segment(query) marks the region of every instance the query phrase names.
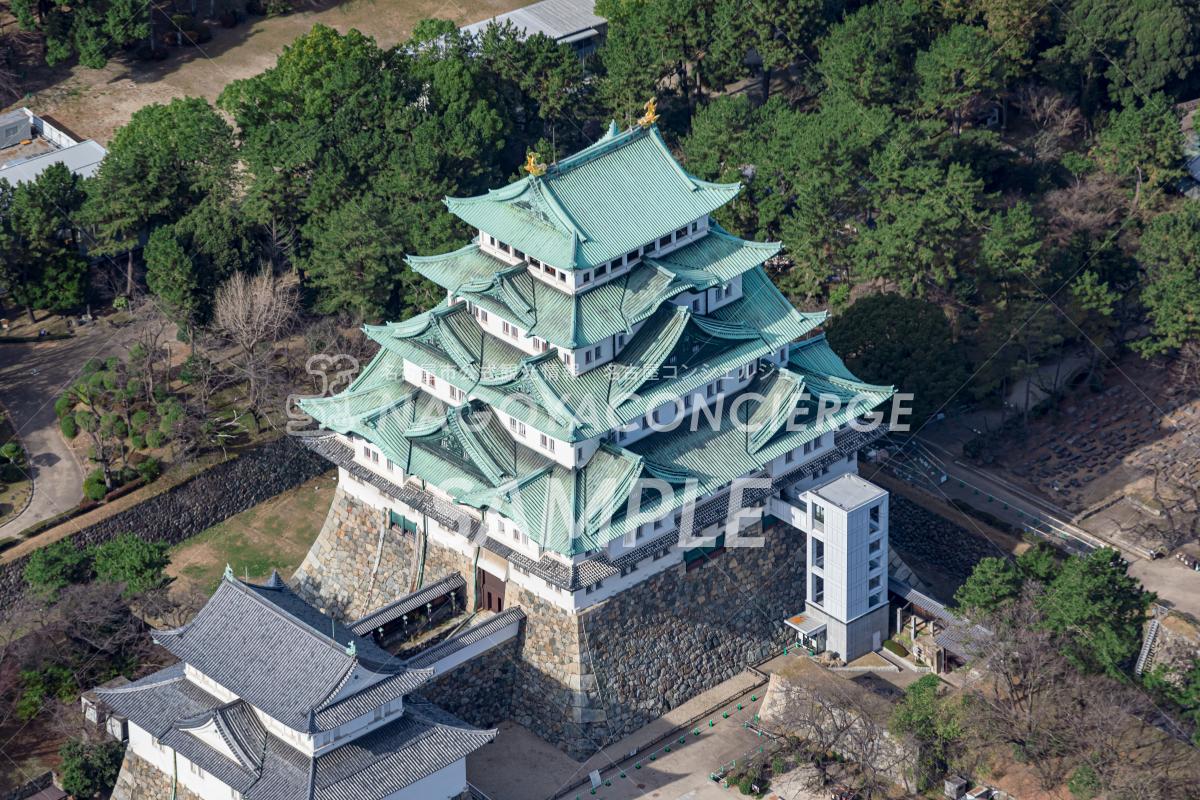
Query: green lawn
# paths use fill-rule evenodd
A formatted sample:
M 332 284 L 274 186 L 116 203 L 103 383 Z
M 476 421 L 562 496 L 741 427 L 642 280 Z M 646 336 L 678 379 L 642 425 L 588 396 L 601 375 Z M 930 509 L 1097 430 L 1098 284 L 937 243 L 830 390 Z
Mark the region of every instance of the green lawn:
M 298 567 L 318 533 L 328 510 L 336 483 L 336 472 L 330 472 L 237 515 L 203 532 L 172 549 L 172 561 L 166 572 L 177 578 L 177 586 L 198 585 L 208 591 L 215 589 L 227 563 L 231 566 L 238 577 L 260 580 L 277 568 L 286 579 Z

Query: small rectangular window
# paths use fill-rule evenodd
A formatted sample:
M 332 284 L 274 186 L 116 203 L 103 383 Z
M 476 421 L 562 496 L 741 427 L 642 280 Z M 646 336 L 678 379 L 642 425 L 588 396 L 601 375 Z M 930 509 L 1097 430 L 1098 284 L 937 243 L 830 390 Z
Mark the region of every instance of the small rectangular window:
M 513 248 L 513 253 L 517 258 L 522 259 L 526 256 L 520 249 Z
M 591 282 L 591 271 L 582 273 L 580 280 L 581 284 L 586 284 Z
M 498 246 L 501 251 L 506 253 L 510 253 L 511 249 L 507 243 L 500 242 Z
M 626 255 L 626 263 L 631 264 L 639 258 L 640 254 L 639 250 L 634 250 Z
M 869 596 L 869 607 L 874 607 L 879 605 L 881 601 L 881 595 L 878 593 Z
M 371 454 L 370 448 L 367 446 L 363 446 L 363 455 L 364 459 L 369 459 Z
M 584 352 L 584 358 L 585 364 L 591 364 L 593 360 L 592 352 L 589 350 Z
M 698 221 L 693 221 L 690 226 L 690 228 L 692 232 L 696 232 L 698 229 L 699 225 Z
M 546 274 L 552 277 L 556 276 L 558 274 L 556 269 L 548 265 L 544 269 Z
M 599 278 L 607 274 L 608 270 L 608 265 L 604 264 L 599 266 L 595 270 L 595 274 L 597 278 Z
M 661 248 L 666 246 L 670 244 L 673 238 L 668 234 L 668 235 L 661 237 L 657 244 Z
M 687 227 L 685 227 L 680 229 L 675 232 L 675 238 L 676 240 L 684 238 L 688 233 Z
M 560 271 L 558 275 L 559 281 L 565 283 L 567 278 L 566 273 L 565 271 Z

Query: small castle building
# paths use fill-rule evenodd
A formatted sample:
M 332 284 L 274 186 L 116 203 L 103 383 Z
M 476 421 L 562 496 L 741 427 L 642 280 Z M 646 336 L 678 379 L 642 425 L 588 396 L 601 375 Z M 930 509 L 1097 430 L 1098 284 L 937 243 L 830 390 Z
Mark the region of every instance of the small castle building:
M 109 717 L 108 730 L 128 738 L 128 748 L 113 796 L 114 800 L 173 797 L 190 800 L 451 800 L 468 796 L 465 757 L 494 738 L 496 731 L 475 729 L 428 701 L 408 695 L 434 677 L 434 668 L 414 668 L 306 603 L 275 574 L 264 586 L 240 582 L 228 572 L 213 596 L 192 621 L 178 629 L 154 633 L 154 640 L 180 659 L 177 664 L 122 687 L 96 689 L 93 694 Z

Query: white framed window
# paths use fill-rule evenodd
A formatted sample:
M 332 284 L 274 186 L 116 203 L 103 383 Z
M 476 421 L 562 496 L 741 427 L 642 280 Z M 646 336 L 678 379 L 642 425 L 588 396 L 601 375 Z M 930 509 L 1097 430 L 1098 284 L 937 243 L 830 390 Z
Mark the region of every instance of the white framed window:
M 526 427 L 522 422 L 510 417 L 508 423 L 511 431 L 512 431 L 520 437 L 524 437 L 526 432 Z
M 422 384 L 431 388 L 436 388 L 436 376 L 422 369 L 421 374 L 421 380 Z
M 554 452 L 554 440 L 543 433 L 539 433 L 539 445 L 550 452 Z

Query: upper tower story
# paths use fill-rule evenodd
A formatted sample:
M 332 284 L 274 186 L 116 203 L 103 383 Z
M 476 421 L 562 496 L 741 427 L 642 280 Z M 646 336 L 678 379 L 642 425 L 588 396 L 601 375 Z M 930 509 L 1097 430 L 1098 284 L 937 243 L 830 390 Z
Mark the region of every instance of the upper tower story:
M 671 155 L 655 126 L 636 126 L 621 133 L 613 123 L 599 142 L 552 165 L 526 164 L 530 174 L 515 183 L 477 197 L 446 199 L 449 209 L 478 231 L 474 241 L 462 249 L 436 257 L 409 256 L 410 267 L 447 290 L 448 304 L 465 303 L 483 330 L 530 356 L 553 351 L 572 374 L 579 375 L 615 360 L 647 319 L 664 304 L 674 304 L 704 316 L 739 300 L 745 293 L 742 276 L 779 252 L 780 244 L 747 242 L 728 234 L 710 221 L 708 214 L 738 195 L 740 184 L 715 184 L 690 176 Z

